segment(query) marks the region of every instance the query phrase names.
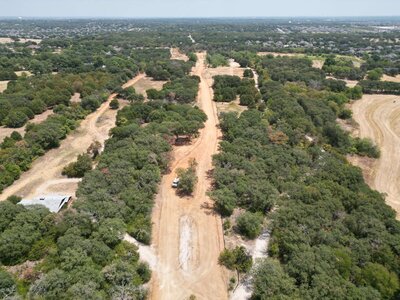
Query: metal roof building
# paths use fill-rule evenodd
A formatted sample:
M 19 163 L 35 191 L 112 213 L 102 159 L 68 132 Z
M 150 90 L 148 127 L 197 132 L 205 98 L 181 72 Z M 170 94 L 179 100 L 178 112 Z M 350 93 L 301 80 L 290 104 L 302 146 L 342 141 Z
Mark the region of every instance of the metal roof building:
M 40 205 L 44 206 L 50 210 L 50 212 L 58 213 L 64 205 L 70 201 L 72 197 L 67 195 L 49 195 L 45 196 L 41 196 L 33 199 L 24 199 L 18 203 L 24 206 Z

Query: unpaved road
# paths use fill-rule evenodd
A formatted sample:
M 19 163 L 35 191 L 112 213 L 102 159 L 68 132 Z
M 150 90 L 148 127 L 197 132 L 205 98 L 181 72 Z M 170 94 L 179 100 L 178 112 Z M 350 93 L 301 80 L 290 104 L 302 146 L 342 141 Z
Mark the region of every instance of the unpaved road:
M 198 104 L 208 116 L 208 120 L 198 139 L 189 145 L 174 148 L 173 153 L 172 172 L 163 177 L 153 212 L 153 245 L 156 251 L 158 264 L 151 283 L 151 299 L 183 300 L 188 299 L 190 295 L 195 295 L 197 299 L 227 299 L 226 273 L 218 264 L 218 257 L 224 246 L 221 218 L 212 211 L 213 201 L 205 194 L 210 187 L 211 182 L 206 173 L 212 169 L 212 155 L 217 152 L 220 133 L 217 129 L 218 121 L 215 104 L 212 100 L 213 96 L 206 74 L 207 70 L 205 66 L 206 53 L 198 53 L 198 61 L 192 73 L 201 77 Z M 175 190 L 170 187 L 177 168 L 186 167 L 192 158 L 196 159 L 198 163 L 197 172 L 198 180 L 193 197 L 183 198 L 178 197 Z
M 79 127 L 64 140 L 61 143 L 60 147 L 49 151 L 43 156 L 34 161 L 30 170 L 22 174 L 20 178 L 7 188 L 0 195 L 0 200 L 4 200 L 11 195 L 17 195 L 27 199 L 32 198 L 44 193 L 69 194 L 74 195 L 79 181 L 72 179 L 67 179 L 61 175 L 62 169 L 71 162 L 75 161 L 77 156 L 85 152 L 92 142 L 96 140 L 103 144 L 108 137 L 109 130 L 115 126 L 117 110 L 111 110 L 108 103 L 117 96 L 113 93 L 95 112 L 89 115 L 81 122 Z M 125 88 L 135 83 L 145 75 L 140 74 L 123 86 Z
M 379 147 L 381 151 L 381 157 L 373 164 L 371 173 L 368 180 L 371 187 L 383 193 L 387 194 L 386 199 L 386 203 L 396 210 L 398 220 L 400 216 L 400 152 L 399 148 L 400 142 L 400 96 L 386 95 L 364 95 L 362 99 L 354 102 L 352 106 L 353 113 L 353 117 L 359 125 L 359 136 L 365 138 L 371 138 Z M 360 168 L 367 168 L 361 164 Z

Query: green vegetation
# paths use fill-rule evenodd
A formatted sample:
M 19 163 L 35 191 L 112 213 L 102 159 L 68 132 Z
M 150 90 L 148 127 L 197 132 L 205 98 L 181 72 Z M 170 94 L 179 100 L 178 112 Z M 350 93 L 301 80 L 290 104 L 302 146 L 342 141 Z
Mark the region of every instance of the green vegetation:
M 179 182 L 178 189 L 179 192 L 185 195 L 191 195 L 193 192 L 196 184 L 198 180 L 196 173 L 197 162 L 195 160 L 191 160 L 189 164 L 189 167 L 186 169 L 181 168 L 177 170 L 177 175 L 180 180 Z
M 185 77 L 172 80 L 164 85 L 162 90 L 160 91 L 153 89 L 148 90 L 147 93 L 149 99 L 157 99 L 161 100 L 164 99 L 173 102 L 184 103 L 188 103 L 192 102 L 196 99 L 198 92 L 198 87 L 200 80 L 197 76 L 185 76 Z
M 64 168 L 61 175 L 65 175 L 69 178 L 82 178 L 85 174 L 86 172 L 91 170 L 92 168 L 92 161 L 91 157 L 87 154 L 83 154 L 79 155 L 76 162 L 71 163 L 65 167 Z
M 273 81 L 269 80 L 270 69 L 260 71 L 260 88 L 266 111 L 252 109 L 245 111 L 239 116 L 234 113 L 221 114 L 221 126 L 224 138 L 221 144 L 221 152 L 214 156 L 214 189 L 211 195 L 219 212 L 228 217 L 237 207 L 247 210 L 237 218 L 237 230 L 249 238 L 254 238 L 259 234 L 262 223 L 262 214 L 272 219 L 269 257 L 254 270 L 253 285 L 253 299 L 346 299 L 351 298 L 394 299 L 399 289 L 399 268 L 397 259 L 400 255 L 395 245 L 400 236 L 394 211 L 385 204 L 383 197 L 365 184 L 360 170 L 347 163 L 343 155 L 353 152 L 374 157 L 379 156 L 379 151 L 367 140 L 353 139 L 336 124 L 336 118 L 344 112 L 344 104 L 352 97 L 349 88 L 344 90 L 323 86 L 323 78 L 317 81 L 313 73 L 305 73 L 296 78 L 290 73 L 283 72 Z M 292 58 L 290 65 L 303 65 L 303 60 Z M 270 67 L 276 64 L 268 61 Z M 273 207 L 277 207 L 276 211 L 271 211 Z M 372 242 L 378 239 L 380 244 Z
M 360 80 L 364 78 L 365 74 L 361 69 L 354 66 L 353 60 L 343 57 L 335 57 L 333 54 L 327 57 L 323 66 L 323 70 L 328 74 L 337 78 L 343 79 L 356 80 Z
M 213 54 L 209 53 L 207 55 L 207 63 L 213 68 L 215 68 L 221 66 L 228 66 L 228 61 L 226 57 L 225 56 L 218 53 Z
M 367 94 L 391 94 L 400 95 L 400 83 L 395 82 L 377 81 L 365 80 L 363 80 L 359 82 L 359 84 L 362 88 L 363 92 Z
M 240 105 L 245 105 L 250 107 L 254 107 L 258 102 L 261 98 L 261 96 L 257 89 L 256 89 L 254 80 L 252 79 L 245 78 L 241 80 L 238 76 L 220 75 L 214 77 L 214 82 L 213 86 L 214 92 L 214 100 L 218 102 L 230 102 L 234 100 L 240 95 Z

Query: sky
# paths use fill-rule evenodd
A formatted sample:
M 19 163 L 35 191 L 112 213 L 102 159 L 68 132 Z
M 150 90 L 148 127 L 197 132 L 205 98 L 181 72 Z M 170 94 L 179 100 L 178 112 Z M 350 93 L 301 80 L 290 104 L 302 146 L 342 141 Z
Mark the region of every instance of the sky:
M 154 0 L 62 0 L 0 0 L 0 17 L 109 17 L 132 18 L 142 18 L 161 17 L 165 18 L 178 17 L 270 17 L 293 16 L 400 16 L 400 0 L 273 0 Z

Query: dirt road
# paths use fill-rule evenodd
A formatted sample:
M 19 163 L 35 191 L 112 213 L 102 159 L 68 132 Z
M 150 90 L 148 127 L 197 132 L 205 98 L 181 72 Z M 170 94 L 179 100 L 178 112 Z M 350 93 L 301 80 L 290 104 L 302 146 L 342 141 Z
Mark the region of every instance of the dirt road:
M 377 144 L 381 150 L 381 157 L 373 164 L 371 173 L 368 180 L 371 187 L 379 191 L 387 194 L 386 199 L 386 203 L 395 209 L 397 213 L 398 220 L 400 216 L 400 154 L 399 148 L 400 142 L 400 96 L 386 95 L 364 95 L 362 99 L 357 101 L 352 105 L 353 117 L 359 125 L 359 136 L 371 138 Z M 367 168 L 363 164 L 359 164 L 361 168 Z
M 221 220 L 212 210 L 212 202 L 206 194 L 210 186 L 210 180 L 207 176 L 207 172 L 212 168 L 212 155 L 217 152 L 220 133 L 217 129 L 218 120 L 215 104 L 212 100 L 212 91 L 206 77 L 207 71 L 205 64 L 206 53 L 198 53 L 198 61 L 192 73 L 201 78 L 198 100 L 198 105 L 204 110 L 208 117 L 205 127 L 201 132 L 200 137 L 190 145 L 174 148 L 173 155 L 172 172 L 164 177 L 161 184 L 153 213 L 153 244 L 156 250 L 158 263 L 156 272 L 154 272 L 151 287 L 151 299 L 160 299 L 175 300 L 188 299 L 190 295 L 195 295 L 197 299 L 227 299 L 226 275 L 223 270 L 218 264 L 218 257 L 224 246 Z M 197 174 L 199 178 L 193 197 L 188 198 L 181 198 L 177 196 L 171 185 L 176 169 L 180 167 L 186 167 L 191 158 L 196 158 L 198 163 Z
M 109 109 L 109 102 L 117 96 L 113 93 L 95 112 L 89 115 L 81 122 L 79 127 L 64 140 L 61 143 L 60 147 L 49 151 L 43 156 L 34 161 L 30 170 L 22 174 L 20 178 L 12 185 L 4 190 L 0 196 L 0 200 L 5 200 L 8 196 L 17 195 L 26 198 L 32 198 L 41 194 L 46 193 L 69 194 L 74 195 L 79 181 L 72 179 L 67 179 L 61 175 L 62 169 L 71 162 L 76 160 L 76 157 L 86 151 L 92 142 L 96 140 L 103 144 L 108 137 L 109 130 L 115 126 L 117 110 L 113 110 Z M 134 84 L 145 75 L 140 74 L 123 86 L 125 88 Z

